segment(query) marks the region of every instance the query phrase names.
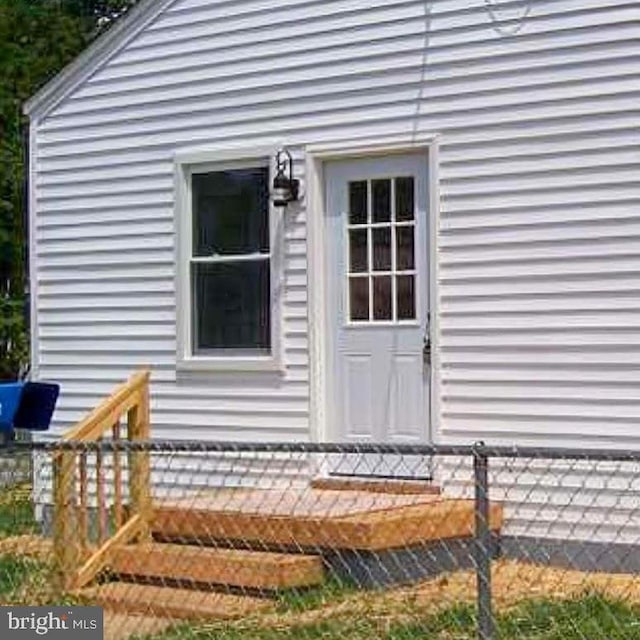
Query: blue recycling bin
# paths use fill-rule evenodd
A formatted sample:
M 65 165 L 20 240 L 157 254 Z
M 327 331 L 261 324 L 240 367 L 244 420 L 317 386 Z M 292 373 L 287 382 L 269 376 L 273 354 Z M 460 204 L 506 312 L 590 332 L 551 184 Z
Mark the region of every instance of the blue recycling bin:
M 33 382 L 0 383 L 0 440 L 5 442 L 13 440 L 15 429 L 34 431 L 45 431 L 49 428 L 59 393 L 59 385 L 50 383 Z
M 20 429 L 34 431 L 45 431 L 49 429 L 51 421 L 59 394 L 60 387 L 56 384 L 41 382 L 25 382 L 23 388 L 18 408 L 14 416 L 14 429 Z
M 14 420 L 19 408 L 25 384 L 21 382 L 7 383 L 0 384 L 0 430 L 5 436 L 12 433 L 14 429 Z

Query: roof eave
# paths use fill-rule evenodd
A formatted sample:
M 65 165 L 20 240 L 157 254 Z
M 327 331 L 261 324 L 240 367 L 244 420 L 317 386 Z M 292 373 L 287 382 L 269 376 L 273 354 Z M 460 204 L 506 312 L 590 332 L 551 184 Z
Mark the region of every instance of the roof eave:
M 99 68 L 149 22 L 175 0 L 140 0 L 125 16 L 98 38 L 77 57 L 26 101 L 23 106 L 23 113 L 32 119 L 41 117 L 63 99 L 80 83 Z

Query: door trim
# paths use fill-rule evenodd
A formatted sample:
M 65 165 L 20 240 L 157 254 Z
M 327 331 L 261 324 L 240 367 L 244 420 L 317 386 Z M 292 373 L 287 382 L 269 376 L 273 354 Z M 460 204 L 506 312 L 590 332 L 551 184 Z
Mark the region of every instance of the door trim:
M 431 324 L 430 324 L 432 348 L 430 390 L 430 422 L 427 436 L 430 442 L 437 443 L 440 430 L 440 317 L 438 299 L 439 266 L 437 234 L 440 222 L 439 165 L 439 135 L 401 136 L 381 142 L 379 138 L 362 139 L 358 141 L 310 145 L 306 147 L 306 192 L 308 279 L 308 306 L 310 354 L 310 435 L 312 441 L 325 442 L 335 440 L 336 432 L 328 422 L 326 407 L 329 399 L 327 389 L 329 338 L 325 320 L 327 285 L 324 245 L 326 241 L 324 225 L 326 210 L 324 182 L 324 165 L 327 161 L 366 158 L 393 154 L 422 152 L 426 154 L 428 162 L 429 220 L 428 232 Z

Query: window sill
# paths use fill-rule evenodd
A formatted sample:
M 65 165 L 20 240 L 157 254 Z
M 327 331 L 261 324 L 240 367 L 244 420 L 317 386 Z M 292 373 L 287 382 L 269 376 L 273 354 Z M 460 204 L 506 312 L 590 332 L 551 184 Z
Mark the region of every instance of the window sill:
M 236 357 L 212 357 L 208 356 L 206 357 L 192 357 L 183 359 L 178 361 L 177 366 L 177 371 L 195 372 L 199 371 L 204 372 L 283 372 L 282 364 L 272 356 L 258 356 L 252 357 L 248 356 Z

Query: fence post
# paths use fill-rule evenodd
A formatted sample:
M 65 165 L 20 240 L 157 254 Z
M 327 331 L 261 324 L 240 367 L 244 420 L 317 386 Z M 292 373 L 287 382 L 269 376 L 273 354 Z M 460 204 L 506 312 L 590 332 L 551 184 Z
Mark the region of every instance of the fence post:
M 475 558 L 477 586 L 478 636 L 480 640 L 495 640 L 495 624 L 492 609 L 491 570 L 493 548 L 490 524 L 489 485 L 488 468 L 488 456 L 483 442 L 475 443 L 473 456 L 474 468 L 475 504 Z

